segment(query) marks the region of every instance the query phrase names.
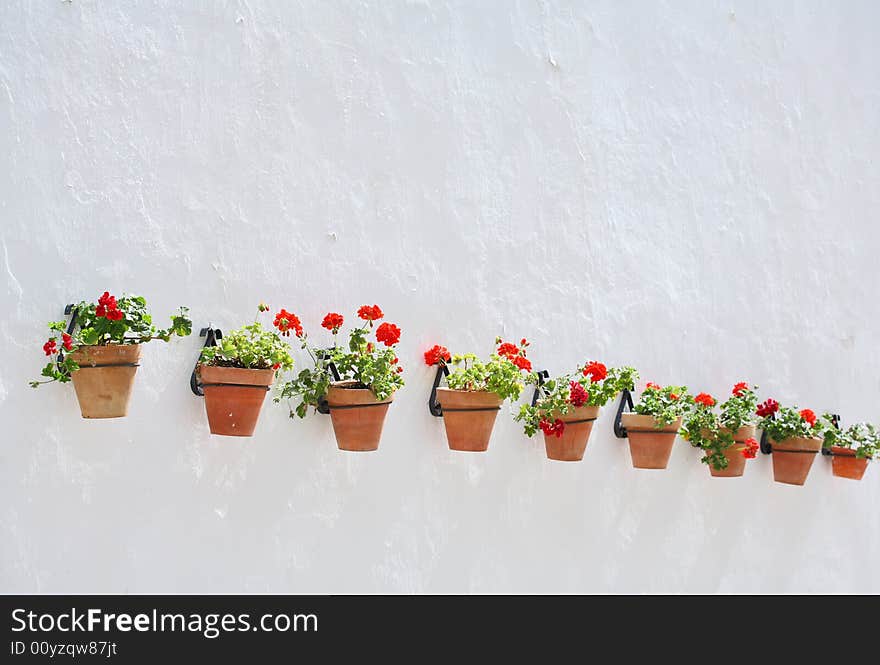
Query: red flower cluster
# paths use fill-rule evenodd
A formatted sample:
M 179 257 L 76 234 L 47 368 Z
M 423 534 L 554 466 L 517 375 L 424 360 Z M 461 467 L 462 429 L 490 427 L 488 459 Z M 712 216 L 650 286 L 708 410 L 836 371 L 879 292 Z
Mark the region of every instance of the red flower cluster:
M 298 338 L 303 336 L 303 329 L 299 318 L 294 314 L 288 312 L 282 308 L 275 316 L 273 324 L 285 336 L 289 336 L 292 329 Z
M 53 338 L 47 341 L 43 346 L 43 349 L 46 356 L 54 355 L 57 351 L 56 340 Z
M 324 328 L 334 333 L 335 334 L 343 324 L 344 320 L 343 316 L 337 313 L 328 313 L 324 318 L 321 324 Z
M 663 389 L 661 386 L 657 384 L 652 382 L 648 382 L 645 387 L 645 391 L 651 390 L 655 390 L 659 391 Z
M 710 395 L 706 393 L 699 393 L 694 399 L 695 402 L 704 406 L 708 407 L 712 407 L 716 404 L 716 400 Z
M 745 392 L 749 390 L 749 385 L 745 382 L 739 382 L 733 387 L 732 394 L 737 397 L 741 397 Z
M 429 366 L 440 364 L 441 362 L 449 362 L 451 359 L 451 355 L 447 348 L 439 345 L 436 345 L 425 352 L 424 355 L 425 363 Z
M 116 298 L 105 291 L 103 295 L 99 298 L 95 313 L 96 317 L 101 318 L 106 318 L 112 321 L 120 320 L 124 317 L 122 311 L 118 309 Z
M 570 381 L 570 391 L 569 402 L 576 407 L 581 407 L 589 400 L 589 393 L 581 384 L 576 381 Z
M 554 435 L 559 438 L 563 435 L 565 427 L 564 423 L 560 418 L 552 422 L 547 419 L 542 419 L 538 425 L 545 435 L 550 436 Z
M 73 345 L 72 338 L 67 332 L 62 332 L 62 342 L 65 350 L 70 351 L 73 349 Z
M 670 393 L 669 396 L 670 399 L 674 401 L 676 401 L 680 398 L 679 397 L 676 393 Z
M 779 408 L 779 404 L 775 399 L 769 398 L 757 407 L 756 413 L 759 417 L 766 418 L 778 412 Z
M 812 427 L 815 425 L 817 418 L 816 414 L 810 409 L 804 409 L 799 412 L 800 417 L 805 421 Z
M 381 324 L 376 331 L 376 339 L 389 347 L 399 342 L 401 333 L 400 328 L 393 324 L 385 322 Z
M 526 353 L 525 348 L 530 345 L 524 337 L 520 343 L 519 348 L 516 344 L 505 342 L 501 343 L 498 347 L 497 352 L 498 355 L 509 360 L 521 370 L 528 372 L 532 370 L 532 364 L 526 357 Z
M 359 308 L 358 313 L 359 318 L 368 321 L 374 321 L 383 318 L 384 315 L 381 309 L 378 305 L 364 305 Z
M 583 371 L 583 375 L 591 377 L 591 382 L 597 382 L 605 379 L 607 375 L 607 368 L 602 362 L 592 361 L 586 365 Z
M 755 459 L 759 446 L 758 442 L 753 438 L 748 438 L 744 443 L 745 447 L 742 451 L 743 456 L 747 459 Z

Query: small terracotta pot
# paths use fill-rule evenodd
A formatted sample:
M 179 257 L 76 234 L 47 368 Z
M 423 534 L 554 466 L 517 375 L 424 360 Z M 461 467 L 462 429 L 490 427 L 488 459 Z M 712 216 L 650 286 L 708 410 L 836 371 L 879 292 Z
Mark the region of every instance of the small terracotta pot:
M 379 402 L 370 389 L 357 387 L 357 383 L 353 381 L 332 382 L 327 394 L 331 418 L 339 450 L 358 452 L 373 451 L 378 449 L 385 417 L 393 398 Z
M 651 416 L 631 413 L 623 413 L 620 421 L 627 432 L 632 460 L 634 468 L 651 469 L 666 469 L 676 436 L 682 424 L 682 417 L 670 424 L 657 428 L 655 419 Z
M 198 370 L 199 379 L 204 393 L 206 411 L 211 433 L 219 435 L 249 437 L 253 435 L 265 397 L 275 378 L 275 369 L 249 369 L 203 365 L 199 365 Z
M 497 394 L 487 391 L 467 391 L 437 388 L 437 397 L 442 409 L 443 418 L 450 450 L 468 452 L 483 452 L 487 450 L 496 418 L 503 401 Z
M 550 420 L 561 419 L 565 424 L 562 436 L 544 435 L 546 452 L 548 459 L 560 461 L 578 461 L 582 460 L 592 429 L 594 422 L 597 418 L 600 410 L 598 406 L 582 406 L 574 409 L 568 413 L 563 415 L 556 412 L 549 416 Z
M 779 442 L 771 440 L 774 481 L 782 483 L 796 485 L 804 485 L 814 459 L 822 446 L 823 440 L 818 438 L 801 438 L 790 438 Z
M 72 379 L 83 418 L 113 418 L 126 416 L 134 379 L 137 369 L 141 351 L 141 344 L 122 345 L 118 344 L 82 347 L 71 353 L 71 357 L 81 368 L 72 373 Z
M 867 468 L 869 458 L 857 458 L 855 450 L 836 446 L 832 446 L 830 450 L 832 454 L 832 470 L 834 476 L 844 478 L 855 480 L 861 480 Z
M 743 426 L 733 433 L 734 444 L 723 451 L 724 456 L 728 459 L 728 464 L 727 468 L 721 470 L 715 469 L 711 463 L 707 463 L 712 477 L 739 477 L 743 476 L 746 464 L 746 458 L 741 454 L 744 448 L 741 444 L 748 439 L 755 437 L 756 431 L 756 426 Z M 721 428 L 720 433 L 730 433 L 731 431 L 727 428 Z M 708 431 L 703 429 L 702 434 L 704 438 L 708 435 Z

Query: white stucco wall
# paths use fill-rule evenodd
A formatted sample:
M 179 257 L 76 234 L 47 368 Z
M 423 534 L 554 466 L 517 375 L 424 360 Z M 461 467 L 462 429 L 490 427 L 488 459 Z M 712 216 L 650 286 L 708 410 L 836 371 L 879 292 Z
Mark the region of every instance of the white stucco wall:
M 741 480 L 712 480 L 697 453 L 678 441 L 667 472 L 633 471 L 625 443 L 612 437 L 612 406 L 603 411 L 582 464 L 548 463 L 539 437 L 529 442 L 508 415 L 500 416 L 488 455 L 448 452 L 441 423 L 425 409 L 432 374 L 420 357 L 431 343 L 488 353 L 495 334 L 531 339 L 534 364 L 559 373 L 588 358 L 638 366 L 644 378 L 723 394 L 739 379 L 782 401 L 878 422 L 878 298 L 880 135 L 880 8 L 874 2 L 402 2 L 19 2 L 0 6 L 0 305 L 4 360 L 0 365 L 0 592 L 880 592 L 880 469 L 870 468 L 861 484 L 832 478 L 828 459 L 818 458 L 805 488 L 773 484 L 770 458 L 759 455 Z M 404 331 L 401 353 L 409 381 L 390 411 L 382 446 L 376 454 L 339 453 L 326 416 L 291 422 L 284 410 L 268 403 L 254 439 L 212 438 L 188 379 L 201 339 L 147 346 L 127 420 L 82 421 L 71 386 L 26 387 L 43 363 L 44 324 L 73 299 L 97 297 L 104 289 L 142 293 L 162 319 L 178 304 L 189 304 L 196 324 L 230 329 L 249 319 L 258 300 L 297 312 L 313 330 L 329 309 L 349 314 L 360 304 L 377 302 Z

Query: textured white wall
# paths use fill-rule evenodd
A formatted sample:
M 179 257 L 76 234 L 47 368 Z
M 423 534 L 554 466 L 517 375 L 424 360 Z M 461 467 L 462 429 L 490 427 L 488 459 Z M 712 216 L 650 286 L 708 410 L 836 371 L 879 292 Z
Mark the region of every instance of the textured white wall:
M 878 303 L 880 100 L 878 5 L 872 2 L 305 2 L 21 2 L 0 7 L 1 332 L 6 352 L 0 368 L 0 590 L 7 592 L 832 592 L 880 591 L 880 469 L 870 468 L 862 484 L 834 478 L 821 457 L 804 488 L 773 484 L 770 459 L 760 455 L 741 480 L 713 480 L 695 452 L 679 441 L 667 472 L 633 471 L 625 443 L 612 438 L 612 406 L 604 410 L 582 464 L 555 464 L 503 414 L 487 455 L 452 454 L 425 406 L 431 377 L 420 356 L 431 343 L 488 353 L 495 334 L 532 339 L 534 364 L 560 372 L 587 358 L 638 366 L 644 378 L 720 393 L 745 378 L 779 400 L 878 422 Z M 161 318 L 179 303 L 191 306 L 196 324 L 233 328 L 249 318 L 258 300 L 296 311 L 313 330 L 325 312 L 376 302 L 401 326 L 408 384 L 392 407 L 378 454 L 338 453 L 327 417 L 291 422 L 284 409 L 268 404 L 253 440 L 209 437 L 202 402 L 188 391 L 199 338 L 146 347 L 129 419 L 101 422 L 82 421 L 70 386 L 26 387 L 43 362 L 44 321 L 60 318 L 64 303 L 107 290 L 143 293 Z

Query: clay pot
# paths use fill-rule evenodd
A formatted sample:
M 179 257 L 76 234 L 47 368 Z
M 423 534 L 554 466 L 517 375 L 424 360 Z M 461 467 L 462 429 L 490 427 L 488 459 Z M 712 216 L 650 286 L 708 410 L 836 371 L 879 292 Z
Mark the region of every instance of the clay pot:
M 437 397 L 442 409 L 443 418 L 450 450 L 468 452 L 483 452 L 487 450 L 497 414 L 503 401 L 497 394 L 487 391 L 467 391 L 437 388 Z
M 744 472 L 746 464 L 746 458 L 741 454 L 744 446 L 738 445 L 750 438 L 754 438 L 756 433 L 756 426 L 743 426 L 733 433 L 734 444 L 722 452 L 728 461 L 728 465 L 726 469 L 720 470 L 715 469 L 710 462 L 708 465 L 712 477 L 741 477 Z M 721 428 L 721 433 L 730 433 L 729 428 Z M 704 430 L 702 436 L 707 436 L 708 432 Z
M 627 431 L 633 467 L 645 469 L 665 469 L 667 465 L 677 433 L 682 424 L 682 417 L 672 423 L 659 428 L 655 427 L 656 421 L 652 416 L 629 413 L 623 413 L 620 421 Z
M 332 382 L 327 394 L 331 418 L 339 449 L 354 452 L 374 451 L 378 449 L 385 417 L 393 398 L 379 402 L 370 389 L 359 387 L 359 383 L 352 381 Z
M 846 478 L 854 480 L 861 480 L 866 470 L 869 459 L 856 457 L 855 450 L 836 446 L 832 446 L 830 450 L 832 454 L 832 467 L 833 475 L 837 477 Z
M 823 440 L 818 438 L 790 438 L 779 442 L 771 440 L 774 480 L 777 482 L 796 485 L 804 485 L 805 481 L 815 458 L 822 446 Z
M 210 432 L 216 435 L 249 437 L 253 435 L 265 397 L 275 378 L 275 369 L 249 369 L 203 365 L 198 366 L 198 376 L 204 393 L 206 410 Z
M 544 435 L 546 452 L 548 459 L 560 461 L 578 461 L 582 460 L 594 422 L 598 416 L 600 410 L 598 406 L 584 406 L 576 408 L 564 415 L 556 412 L 549 416 L 550 420 L 560 419 L 566 424 L 561 438 L 554 435 Z
M 82 347 L 71 353 L 71 357 L 81 368 L 72 373 L 72 379 L 83 418 L 113 418 L 126 416 L 141 349 L 139 344 L 113 344 L 109 345 Z

